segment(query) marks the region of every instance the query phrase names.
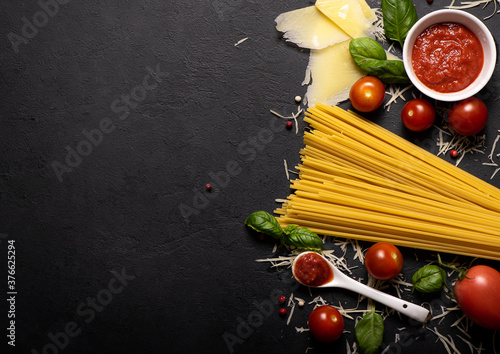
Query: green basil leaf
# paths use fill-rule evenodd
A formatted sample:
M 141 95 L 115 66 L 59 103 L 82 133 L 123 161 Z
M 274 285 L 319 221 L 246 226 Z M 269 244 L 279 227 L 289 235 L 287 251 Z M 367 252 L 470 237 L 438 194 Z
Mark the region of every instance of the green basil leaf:
M 256 231 L 275 238 L 278 239 L 282 239 L 284 234 L 283 230 L 281 226 L 275 217 L 268 213 L 264 211 L 258 211 L 251 214 L 245 221 L 245 225 L 250 227 Z
M 371 58 L 381 60 L 386 60 L 388 55 L 380 43 L 373 39 L 368 37 L 361 37 L 352 39 L 349 44 L 349 50 L 352 56 L 355 56 L 361 58 Z
M 306 228 L 295 228 L 285 235 L 284 243 L 289 246 L 292 246 L 300 250 L 309 251 L 318 251 L 318 252 L 323 250 L 323 243 L 321 238 L 317 234 L 310 230 Z
M 379 348 L 381 344 L 383 339 L 384 327 L 384 322 L 382 316 L 376 313 L 374 309 L 370 313 L 366 314 L 357 324 L 355 328 L 355 336 L 361 352 L 363 354 L 374 354 L 379 352 Z
M 416 271 L 412 278 L 413 287 L 412 292 L 416 290 L 422 293 L 431 293 L 441 291 L 446 282 L 447 277 L 445 271 L 437 265 L 428 265 L 423 267 Z
M 383 17 L 383 21 L 386 37 L 391 40 L 398 41 L 402 47 L 409 31 L 413 25 L 417 22 L 418 18 L 416 10 L 412 0 L 381 0 L 381 6 Z
M 369 75 L 379 78 L 383 82 L 390 84 L 409 83 L 409 79 L 406 73 L 403 62 L 399 60 L 386 60 L 387 55 L 382 46 L 376 41 L 370 38 L 364 37 L 351 39 L 349 46 L 349 50 L 354 62 L 358 67 Z
M 292 231 L 298 227 L 299 226 L 295 224 L 291 224 L 289 225 L 284 229 L 284 233 L 287 235 L 291 233 Z

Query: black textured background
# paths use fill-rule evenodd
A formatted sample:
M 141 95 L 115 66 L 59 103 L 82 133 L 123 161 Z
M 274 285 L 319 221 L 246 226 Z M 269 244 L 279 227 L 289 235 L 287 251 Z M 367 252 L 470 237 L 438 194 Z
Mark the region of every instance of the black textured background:
M 283 12 L 311 5 L 314 1 L 215 0 L 81 1 L 34 1 L 2 1 L 0 16 L 0 153 L 0 270 L 2 300 L 7 291 L 7 240 L 16 241 L 16 348 L 7 345 L 7 301 L 0 305 L 1 351 L 28 353 L 347 353 L 347 341 L 352 349 L 354 321 L 346 319 L 346 333 L 336 344 L 320 345 L 306 333 L 297 333 L 295 327 L 305 327 L 312 304 L 296 309 L 289 325 L 278 313 L 277 294 L 299 296 L 308 302 L 318 295 L 335 305 L 340 302 L 346 308 L 357 306 L 357 295 L 342 290 L 310 292 L 290 280 L 290 269 L 276 269 L 254 260 L 277 255 L 270 240 L 260 241 L 242 223 L 252 211 L 263 209 L 271 212 L 276 207 L 275 198 L 285 198 L 290 192 L 282 160 L 286 159 L 290 168 L 298 162 L 304 124 L 299 120 L 299 134 L 285 128 L 284 122 L 270 113 L 271 109 L 288 116 L 298 109 L 293 97 L 305 94 L 306 87 L 301 86 L 309 53 L 286 44 L 274 27 L 274 18 Z M 397 316 L 387 318 L 384 346 L 391 345 L 385 353 L 444 353 L 444 348 L 433 333 Z M 404 102 L 400 100 L 388 112 L 381 110 L 369 117 L 406 138 L 435 152 L 436 129 L 423 134 L 409 134 L 400 127 L 399 112 Z M 500 128 L 498 72 L 482 94 L 491 112 L 487 133 L 488 149 Z M 461 314 L 457 312 L 428 326 L 452 337 L 463 354 L 471 350 L 457 335 L 466 336 L 451 325 Z M 488 181 L 493 169 L 480 163 L 488 161 L 486 154 L 467 155 L 460 167 Z M 436 257 L 433 253 L 403 249 L 407 281 L 417 267 Z M 471 342 L 492 354 L 494 333 L 475 327 L 470 328 Z M 415 0 L 419 16 L 449 4 L 438 0 L 431 5 Z M 405 298 L 415 302 L 429 302 L 436 298 L 404 293 Z M 495 11 L 491 4 L 484 9 L 467 10 L 483 18 Z M 349 256 L 356 277 L 366 277 L 363 267 Z M 496 34 L 500 20 L 499 14 L 484 22 Z M 10 39 L 24 34 L 24 42 L 14 46 Z M 78 148 L 86 154 L 79 159 L 68 153 Z M 325 247 L 342 252 L 330 239 Z M 395 346 L 395 332 L 406 340 Z M 90 146 L 86 134 L 94 134 L 95 144 Z M 54 165 L 67 167 L 58 177 Z M 205 191 L 206 182 L 214 186 L 210 194 Z M 268 304 L 264 315 L 258 315 L 263 304 Z M 52 4 L 44 16 L 42 4 Z M 500 187 L 500 175 L 490 182 Z M 479 261 L 498 268 L 498 262 Z M 35 32 L 27 23 L 38 22 Z M 100 138 L 96 128 L 107 130 Z M 371 6 L 379 6 L 380 1 L 368 1 Z M 449 306 L 446 299 L 434 302 Z M 147 75 L 156 70 L 156 80 Z

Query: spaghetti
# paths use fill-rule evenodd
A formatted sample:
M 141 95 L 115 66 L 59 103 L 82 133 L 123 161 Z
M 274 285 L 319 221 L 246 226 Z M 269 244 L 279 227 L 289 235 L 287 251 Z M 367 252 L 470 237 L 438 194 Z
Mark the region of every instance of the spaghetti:
M 297 224 L 323 235 L 356 239 L 371 242 L 388 242 L 402 246 L 500 260 L 500 190 L 368 120 L 354 113 L 335 106 L 319 104 L 308 109 L 305 119 L 312 129 L 304 134 L 305 147 L 301 151 L 301 162 L 297 168 L 299 172 L 298 179 L 291 181 L 291 188 L 295 190 L 275 212 L 281 225 Z

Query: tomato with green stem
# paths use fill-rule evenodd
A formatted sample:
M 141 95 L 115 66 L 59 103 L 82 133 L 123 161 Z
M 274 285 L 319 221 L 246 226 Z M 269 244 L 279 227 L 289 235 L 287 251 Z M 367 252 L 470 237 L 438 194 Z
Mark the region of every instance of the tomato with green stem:
M 491 267 L 483 265 L 477 265 L 469 269 L 455 284 L 454 291 L 458 305 L 465 315 L 472 321 L 482 327 L 490 329 L 500 329 L 500 304 L 498 297 L 500 293 L 500 272 Z
M 315 308 L 311 313 L 308 320 L 308 324 L 310 331 L 314 338 L 321 342 L 327 343 L 335 341 L 342 335 L 344 327 L 344 321 L 342 316 L 338 310 L 332 306 L 328 305 L 324 305 Z
M 380 107 L 384 100 L 385 96 L 385 84 L 377 78 L 372 76 L 365 76 L 356 81 L 350 89 L 349 97 L 352 105 L 355 109 L 361 112 L 371 112 Z
M 376 279 L 383 280 L 389 280 L 394 278 L 399 275 L 403 267 L 403 257 L 399 249 L 392 244 L 384 242 L 380 242 L 371 246 L 367 251 L 365 255 L 365 267 L 369 274 Z

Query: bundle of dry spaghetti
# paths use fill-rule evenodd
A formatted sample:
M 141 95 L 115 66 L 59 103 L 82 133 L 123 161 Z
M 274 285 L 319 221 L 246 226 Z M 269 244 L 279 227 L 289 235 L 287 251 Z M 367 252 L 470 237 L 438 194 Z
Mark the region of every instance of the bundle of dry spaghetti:
M 320 235 L 357 239 L 372 242 L 388 242 L 402 246 L 500 260 L 500 190 L 366 119 L 336 106 L 320 104 L 308 109 L 305 119 L 312 129 L 304 135 L 305 146 L 301 151 L 301 162 L 297 168 L 300 176 L 291 182 L 291 188 L 295 190 L 275 212 L 281 225 L 295 224 L 309 228 Z

